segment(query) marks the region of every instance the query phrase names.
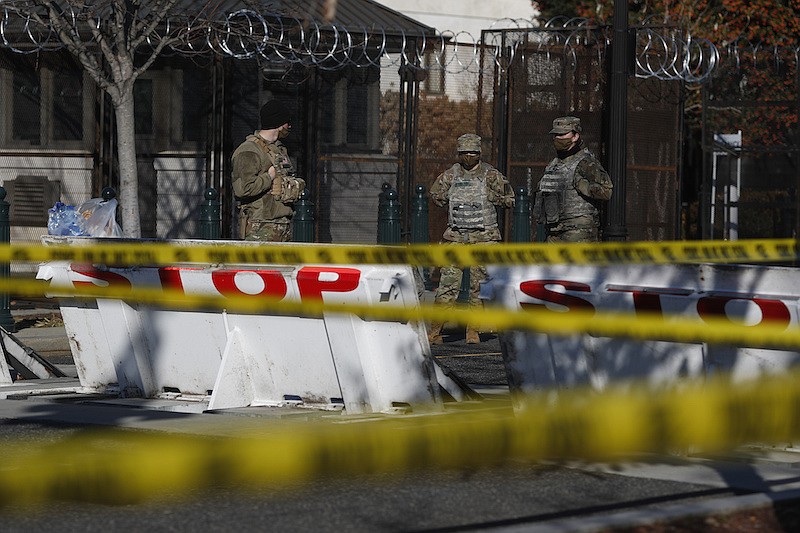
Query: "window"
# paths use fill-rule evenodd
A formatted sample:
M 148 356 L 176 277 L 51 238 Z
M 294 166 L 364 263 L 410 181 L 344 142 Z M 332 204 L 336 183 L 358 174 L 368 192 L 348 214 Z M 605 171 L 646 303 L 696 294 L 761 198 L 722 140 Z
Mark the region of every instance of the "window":
M 135 130 L 138 150 L 142 153 L 153 153 L 174 150 L 202 150 L 206 135 L 208 117 L 210 113 L 210 77 L 207 70 L 189 64 L 185 70 L 176 65 L 163 68 L 152 68 L 142 74 L 135 82 L 134 93 Z
M 55 73 L 57 81 L 54 85 L 53 96 L 53 123 L 52 132 L 54 141 L 82 141 L 84 134 L 84 91 L 83 76 L 81 72 L 72 70 L 73 71 L 63 71 Z
M 319 101 L 320 124 L 319 137 L 322 144 L 332 148 L 336 147 L 350 151 L 373 151 L 379 149 L 379 111 L 380 102 L 379 69 L 354 69 L 337 78 L 323 79 Z
M 30 56 L 0 51 L 0 148 L 14 150 L 92 151 L 95 147 L 96 99 L 97 90 L 94 81 L 67 53 L 49 52 Z M 143 154 L 172 150 L 200 150 L 204 148 L 210 107 L 211 77 L 207 68 L 199 67 L 193 62 L 163 61 L 143 73 L 134 85 L 134 123 L 138 151 Z
M 134 85 L 134 104 L 135 114 L 134 121 L 136 134 L 149 136 L 153 134 L 153 79 L 138 79 Z
M 199 69 L 183 70 L 182 99 L 183 103 L 182 128 L 184 141 L 200 142 L 205 140 L 208 120 L 212 112 L 210 102 L 210 77 L 207 71 Z
M 12 139 L 26 141 L 33 145 L 41 145 L 41 133 L 40 129 L 41 117 L 41 94 L 42 88 L 37 76 L 32 76 L 31 73 L 13 72 L 12 106 L 13 111 L 12 128 Z
M 86 74 L 72 62 L 57 58 L 54 54 L 35 62 L 27 57 L 5 57 L 0 60 L 0 105 L 3 111 L 0 121 L 0 140 L 5 148 L 31 148 L 64 150 L 74 149 L 87 150 L 91 148 L 93 141 L 94 86 Z

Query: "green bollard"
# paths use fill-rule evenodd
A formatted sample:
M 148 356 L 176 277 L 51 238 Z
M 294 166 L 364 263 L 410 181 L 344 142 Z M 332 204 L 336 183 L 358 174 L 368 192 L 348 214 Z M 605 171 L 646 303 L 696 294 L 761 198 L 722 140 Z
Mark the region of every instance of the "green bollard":
M 412 200 L 411 217 L 411 232 L 410 239 L 412 244 L 425 244 L 429 243 L 429 206 L 425 186 L 420 184 L 415 187 L 415 194 Z M 434 285 L 431 279 L 431 266 L 422 266 L 418 268 L 421 273 L 423 285 L 426 291 L 434 289 Z
M 310 200 L 311 194 L 308 189 L 304 189 L 301 194 L 300 198 L 295 204 L 295 212 L 293 218 L 293 241 L 311 243 L 315 242 L 315 223 L 314 208 L 315 204 Z
M 383 212 L 386 197 L 386 193 L 391 189 L 391 185 L 387 182 L 383 182 L 381 186 L 381 190 L 378 196 L 378 213 L 379 221 L 382 212 Z M 376 242 L 381 243 L 382 240 L 380 223 L 377 228 L 376 238 Z
M 384 204 L 386 197 L 386 193 L 393 188 L 391 186 L 388 182 L 384 182 L 381 186 L 381 191 L 379 194 L 379 208 Z
M 525 188 L 520 187 L 517 191 L 513 210 L 512 229 L 511 242 L 531 242 L 531 218 L 530 199 Z
M 207 188 L 204 192 L 205 201 L 200 205 L 200 218 L 199 222 L 200 238 L 208 240 L 216 240 L 220 239 L 221 233 L 221 203 L 219 200 L 219 193 L 213 188 Z
M 398 199 L 398 192 L 390 188 L 380 194 L 384 194 L 383 202 L 379 202 L 378 231 L 378 244 L 399 244 L 401 241 L 401 205 Z
M 417 185 L 415 188 L 415 195 L 412 200 L 411 223 L 411 243 L 416 244 L 425 244 L 429 243 L 429 207 L 426 195 L 426 190 L 424 185 Z
M 6 190 L 0 186 L 0 243 L 6 244 L 10 243 L 10 218 L 9 220 L 10 205 L 5 199 L 7 194 Z M 0 324 L 6 331 L 15 332 L 16 330 L 13 317 L 10 311 L 10 295 L 3 291 L 0 295 Z M 10 278 L 10 263 L 0 263 L 0 277 L 6 279 Z

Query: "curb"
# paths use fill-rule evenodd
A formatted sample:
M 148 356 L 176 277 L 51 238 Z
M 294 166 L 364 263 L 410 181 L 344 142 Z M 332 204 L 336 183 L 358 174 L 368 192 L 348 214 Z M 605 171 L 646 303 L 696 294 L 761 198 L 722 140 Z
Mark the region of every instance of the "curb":
M 668 526 L 670 522 L 679 520 L 698 519 L 716 515 L 725 515 L 765 508 L 773 509 L 776 505 L 800 500 L 800 489 L 792 489 L 783 492 L 773 493 L 760 493 L 737 496 L 687 504 L 681 504 L 663 508 L 626 511 L 611 515 L 593 516 L 581 518 L 571 518 L 550 522 L 522 524 L 506 527 L 492 528 L 491 531 L 507 533 L 527 531 L 534 531 L 538 533 L 585 532 L 610 531 L 617 529 L 652 528 L 658 525 Z M 704 524 L 697 524 L 693 531 L 701 531 Z M 676 530 L 689 530 L 679 528 Z

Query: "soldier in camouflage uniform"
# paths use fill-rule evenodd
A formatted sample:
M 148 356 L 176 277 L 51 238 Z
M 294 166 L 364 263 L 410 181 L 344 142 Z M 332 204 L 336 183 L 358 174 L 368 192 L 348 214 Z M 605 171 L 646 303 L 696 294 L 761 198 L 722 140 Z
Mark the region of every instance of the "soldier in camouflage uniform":
M 284 242 L 291 240 L 291 219 L 293 215 L 293 204 L 300 196 L 305 186 L 305 181 L 297 177 L 284 145 L 279 140 L 287 136 L 291 127 L 289 114 L 285 106 L 273 100 L 265 104 L 260 110 L 261 128 L 248 137 L 232 154 L 232 183 L 234 195 L 239 202 L 239 237 L 246 240 Z
M 599 203 L 611 199 L 613 185 L 609 176 L 595 156 L 583 144 L 581 137 L 581 124 L 579 118 L 568 116 L 555 119 L 551 132 L 557 155 L 548 165 L 538 185 L 534 207 L 534 217 L 540 223 L 545 224 L 547 231 L 547 242 L 590 242 L 599 240 Z
M 501 239 L 498 223 L 496 206 L 510 207 L 514 206 L 514 193 L 506 178 L 492 166 L 480 160 L 481 150 L 481 138 L 474 134 L 464 134 L 457 139 L 459 162 L 438 176 L 431 188 L 430 195 L 434 204 L 440 207 L 448 206 L 448 223 L 442 241 L 449 243 L 474 243 L 497 242 Z M 435 302 L 447 307 L 452 307 L 457 299 L 462 281 L 462 269 L 451 265 L 441 268 L 440 283 L 435 295 Z M 486 270 L 483 266 L 470 267 L 470 292 L 469 305 L 473 308 L 480 308 L 483 304 L 479 298 L 480 282 L 486 278 Z M 441 331 L 444 324 L 432 323 L 429 339 L 432 344 L 439 344 L 443 342 Z M 481 342 L 475 327 L 467 326 L 466 341 L 472 344 Z

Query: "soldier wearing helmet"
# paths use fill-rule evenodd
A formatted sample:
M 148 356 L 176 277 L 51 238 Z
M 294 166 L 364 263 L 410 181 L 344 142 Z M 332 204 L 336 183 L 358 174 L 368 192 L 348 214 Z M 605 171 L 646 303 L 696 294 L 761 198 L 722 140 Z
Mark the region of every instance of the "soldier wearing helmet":
M 545 224 L 547 232 L 547 242 L 589 242 L 599 240 L 599 203 L 611 199 L 613 185 L 608 174 L 594 155 L 582 143 L 580 118 L 568 116 L 554 119 L 551 130 L 556 156 L 547 166 L 543 176 L 539 182 L 534 205 L 534 218 L 540 223 Z
M 448 223 L 442 239 L 447 243 L 474 243 L 497 242 L 501 240 L 496 206 L 509 207 L 514 206 L 514 193 L 507 180 L 497 169 L 481 160 L 481 138 L 475 134 L 463 134 L 457 140 L 458 162 L 438 176 L 431 188 L 430 194 L 434 205 L 448 208 Z M 435 297 L 435 302 L 449 308 L 454 305 L 459 293 L 462 281 L 462 270 L 454 265 L 441 267 L 440 280 Z M 483 306 L 479 296 L 480 282 L 486 278 L 486 270 L 483 266 L 470 267 L 470 307 L 477 308 Z M 443 323 L 432 323 L 429 339 L 432 344 L 441 344 L 443 339 L 441 334 Z M 466 332 L 466 342 L 473 344 L 481 342 L 476 327 L 468 326 Z

